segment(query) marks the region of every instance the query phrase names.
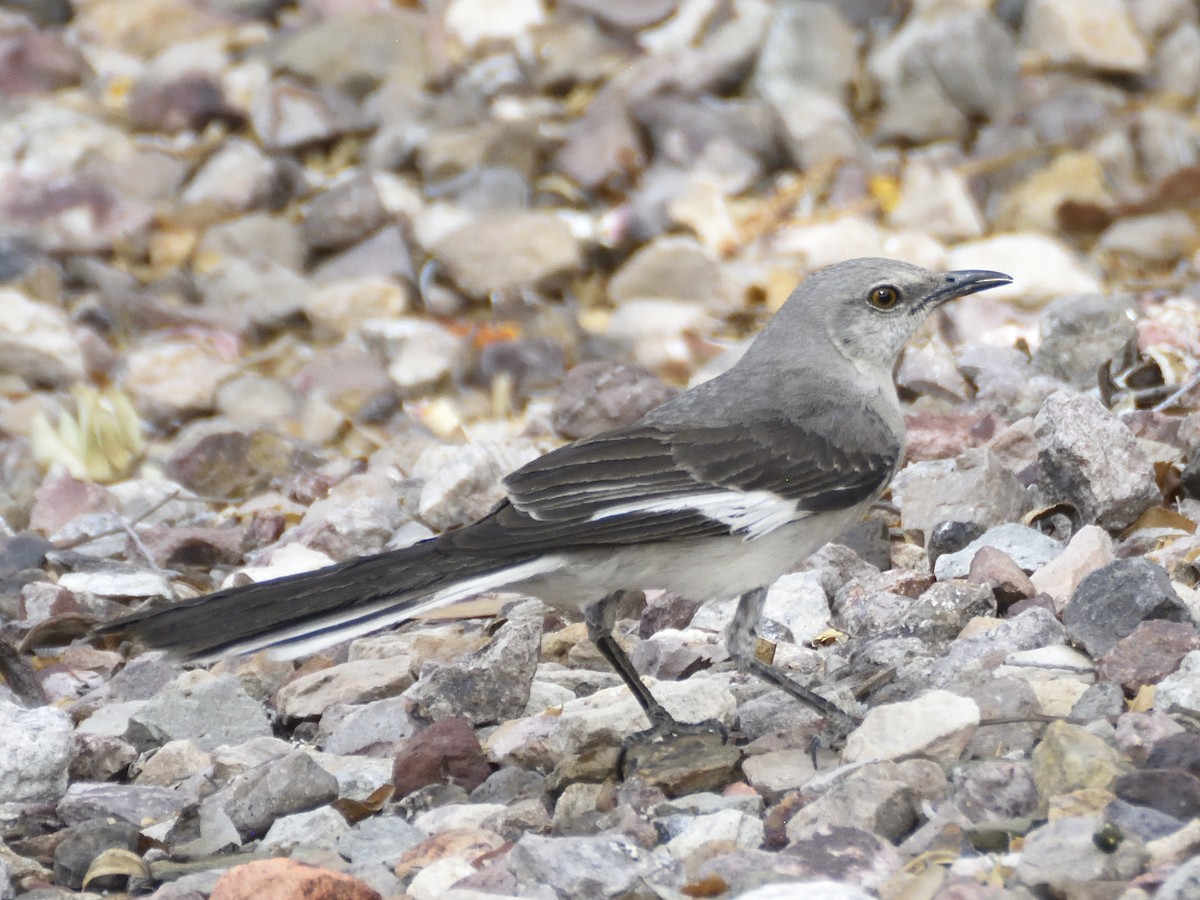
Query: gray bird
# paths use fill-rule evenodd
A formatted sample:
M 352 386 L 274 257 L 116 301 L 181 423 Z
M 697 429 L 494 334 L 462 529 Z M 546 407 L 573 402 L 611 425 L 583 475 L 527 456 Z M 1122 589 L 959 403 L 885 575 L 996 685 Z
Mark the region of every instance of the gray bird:
M 846 721 L 839 708 L 755 657 L 753 633 L 770 583 L 857 522 L 888 484 L 902 458 L 906 431 L 891 373 L 905 341 L 936 308 L 947 301 L 1012 282 L 1007 274 L 976 270 L 935 273 L 904 262 L 860 258 L 824 268 L 802 282 L 733 368 L 657 407 L 637 423 L 553 450 L 510 474 L 503 482 L 508 496 L 480 521 L 411 546 L 272 581 L 235 588 L 121 618 L 101 628 L 197 662 L 269 648 L 282 657 L 300 656 L 490 590 L 525 592 L 563 610 L 582 611 L 592 640 L 633 692 L 656 730 L 679 728 L 654 698 L 612 635 L 617 601 L 625 590 L 666 589 L 695 600 L 740 597 L 726 641 L 734 662 L 834 719 Z

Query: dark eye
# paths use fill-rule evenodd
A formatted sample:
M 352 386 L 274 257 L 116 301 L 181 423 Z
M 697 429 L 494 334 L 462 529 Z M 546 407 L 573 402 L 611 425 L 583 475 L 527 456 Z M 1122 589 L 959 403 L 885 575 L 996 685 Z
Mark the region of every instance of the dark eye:
M 875 308 L 881 310 L 890 310 L 895 308 L 899 302 L 900 298 L 900 294 L 897 288 L 889 285 L 885 285 L 879 287 L 873 288 L 868 295 L 868 302 Z

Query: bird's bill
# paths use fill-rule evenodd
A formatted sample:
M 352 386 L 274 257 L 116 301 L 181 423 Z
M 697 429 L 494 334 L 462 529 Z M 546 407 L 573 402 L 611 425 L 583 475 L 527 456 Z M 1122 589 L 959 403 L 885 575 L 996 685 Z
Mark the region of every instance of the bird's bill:
M 928 299 L 930 304 L 936 306 L 951 300 L 1012 283 L 1012 277 L 1001 272 L 986 270 L 957 270 L 944 273 L 941 278 L 944 285 L 931 293 Z

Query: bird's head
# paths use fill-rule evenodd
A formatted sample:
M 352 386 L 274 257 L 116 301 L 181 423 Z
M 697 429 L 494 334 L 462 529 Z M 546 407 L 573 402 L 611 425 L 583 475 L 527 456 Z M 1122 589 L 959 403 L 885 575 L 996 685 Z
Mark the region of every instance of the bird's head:
M 797 287 L 768 327 L 772 331 L 782 330 L 794 336 L 791 346 L 801 350 L 807 345 L 818 345 L 805 339 L 806 334 L 828 336 L 828 344 L 863 371 L 889 377 L 903 345 L 934 310 L 949 300 L 1010 283 L 1012 277 L 998 272 L 982 270 L 935 272 L 897 260 L 866 258 L 837 263 L 815 272 Z

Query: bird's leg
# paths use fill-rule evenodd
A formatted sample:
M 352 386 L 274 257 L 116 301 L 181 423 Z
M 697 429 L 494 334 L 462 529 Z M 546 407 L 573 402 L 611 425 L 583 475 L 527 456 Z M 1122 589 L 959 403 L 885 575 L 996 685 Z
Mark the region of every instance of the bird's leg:
M 733 618 L 728 628 L 726 642 L 731 657 L 739 667 L 772 685 L 783 690 L 823 716 L 831 729 L 838 738 L 843 737 L 857 724 L 855 718 L 830 701 L 798 683 L 778 668 L 759 659 L 755 652 L 755 627 L 760 619 L 767 595 L 767 590 L 764 586 L 741 595 Z
M 686 743 L 678 752 L 688 753 L 687 741 L 712 741 L 714 737 L 724 744 L 727 739 L 727 730 L 721 722 L 680 723 L 658 702 L 643 681 L 630 659 L 613 635 L 617 607 L 624 592 L 617 591 L 588 606 L 583 613 L 590 639 L 632 692 L 651 724 L 649 729 L 632 734 L 623 741 L 617 758 L 617 772 L 624 778 L 627 774 L 627 769 L 640 768 L 644 755 L 637 750 L 653 745 L 661 745 L 675 737 L 682 738 Z
M 589 638 L 628 687 L 654 727 L 665 726 L 676 724 L 668 712 L 656 699 L 642 680 L 629 657 L 613 635 L 616 618 L 616 610 L 624 592 L 617 591 L 586 607 L 584 616 Z

